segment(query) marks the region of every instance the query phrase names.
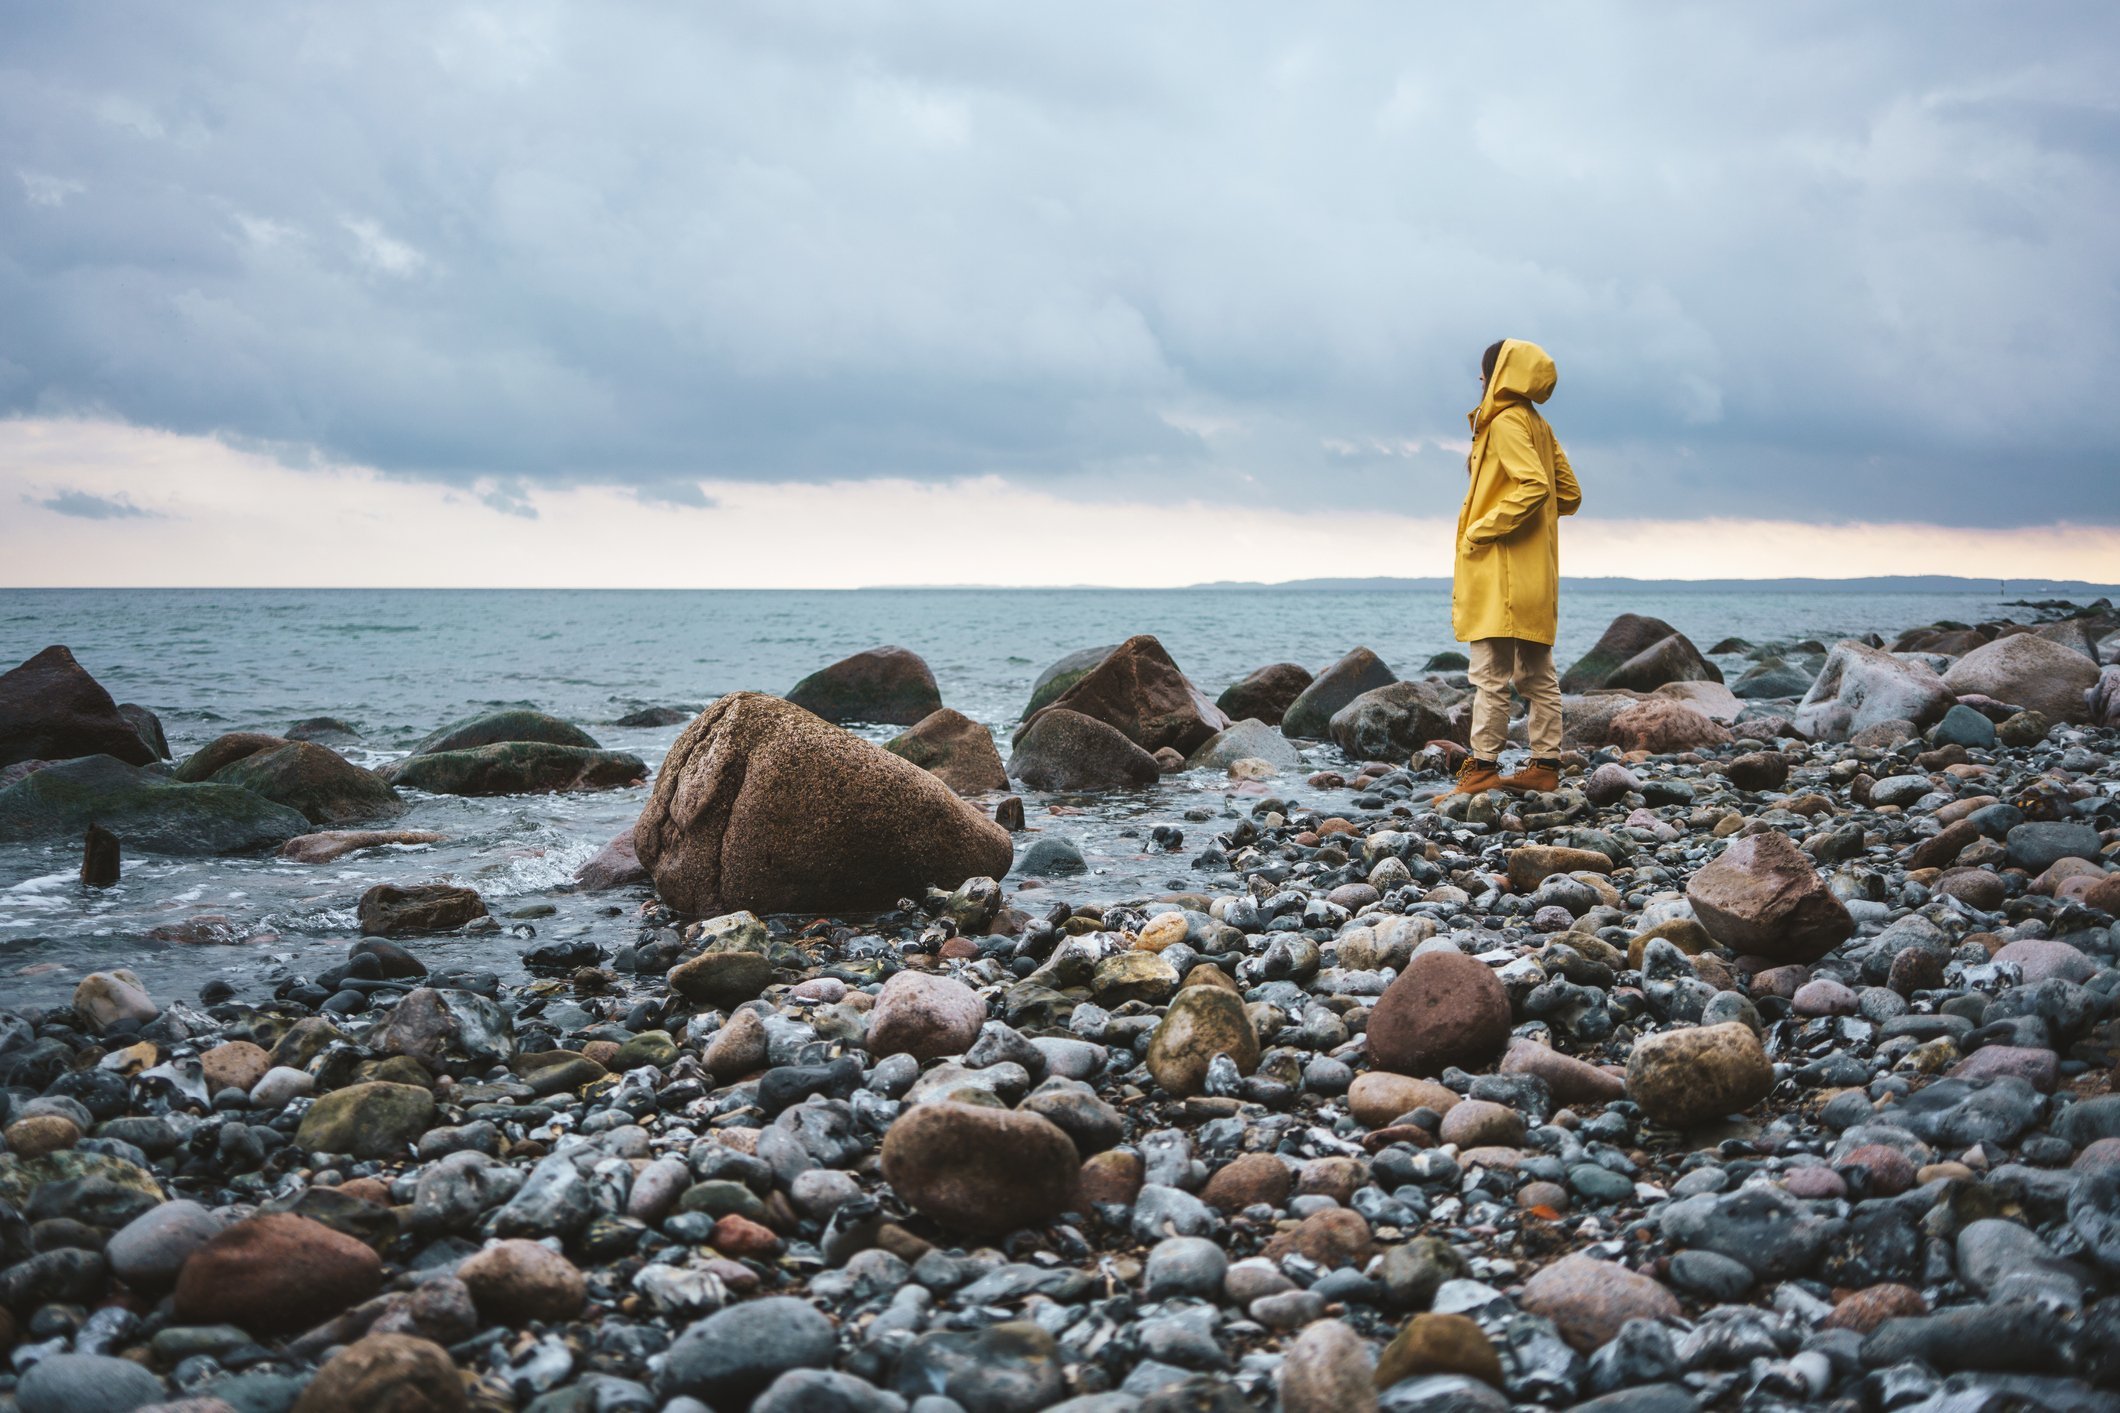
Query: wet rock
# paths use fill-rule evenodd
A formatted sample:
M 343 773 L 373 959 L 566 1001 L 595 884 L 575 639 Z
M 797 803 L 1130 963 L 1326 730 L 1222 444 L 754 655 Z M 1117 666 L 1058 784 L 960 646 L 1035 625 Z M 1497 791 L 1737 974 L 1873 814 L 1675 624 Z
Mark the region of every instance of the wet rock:
M 299 812 L 232 785 L 180 783 L 103 754 L 53 763 L 0 790 L 0 843 L 77 842 L 91 825 L 100 825 L 119 836 L 128 852 L 185 855 L 236 854 L 273 847 L 309 830 L 309 823 Z
M 1117 789 L 1145 786 L 1160 778 L 1161 770 L 1154 756 L 1126 737 L 1117 727 L 1062 707 L 1047 708 L 1017 733 L 1006 774 L 1033 789 L 1061 791 Z
M 91 973 L 76 985 L 71 1003 L 91 1024 L 102 1030 L 125 1021 L 145 1023 L 159 1015 L 159 1009 L 148 994 L 142 981 L 132 971 L 122 969 L 112 971 Z
M 416 830 L 335 830 L 304 834 L 288 840 L 278 849 L 279 857 L 294 862 L 306 864 L 323 864 L 361 850 L 397 845 L 417 845 L 443 842 L 447 836 L 436 832 Z
M 517 1048 L 506 1018 L 495 1003 L 474 992 L 423 986 L 410 991 L 367 1037 L 368 1047 L 382 1054 L 409 1056 L 431 1072 L 511 1061 Z M 272 1053 L 273 1064 L 302 1066 L 337 1035 L 313 1034 L 313 1044 L 299 1048 L 286 1047 L 309 1022 L 301 1022 Z
M 1203 1093 L 1210 1064 L 1217 1056 L 1229 1056 L 1240 1075 L 1253 1073 L 1261 1056 L 1257 1034 L 1239 996 L 1216 987 L 1192 986 L 1181 989 L 1154 1030 L 1147 1056 L 1148 1068 L 1164 1091 L 1181 1098 Z
M 1008 777 L 989 729 L 946 707 L 926 715 L 905 732 L 885 744 L 887 750 L 930 772 L 961 796 L 1007 790 Z
M 78 663 L 68 648 L 54 644 L 0 676 L 0 766 L 34 760 L 67 761 L 78 757 L 107 756 L 136 767 L 152 764 L 159 756 L 121 712 L 111 695 Z
M 402 812 L 406 806 L 393 788 L 374 772 L 355 765 L 327 747 L 309 742 L 282 741 L 278 745 L 243 756 L 214 772 L 210 782 L 243 788 L 300 812 L 311 824 L 328 825 L 388 817 Z
M 1233 722 L 1257 720 L 1269 726 L 1279 726 L 1288 708 L 1313 681 L 1313 675 L 1298 663 L 1277 663 L 1256 669 L 1225 690 L 1215 704 Z
M 325 1362 L 295 1402 L 292 1413 L 452 1413 L 468 1406 L 463 1385 L 447 1350 L 432 1341 L 401 1333 L 375 1333 L 355 1340 Z
M 758 997 L 773 981 L 773 968 L 769 958 L 757 952 L 731 949 L 707 951 L 672 968 L 666 976 L 671 988 L 689 1000 L 710 1006 L 733 1007 Z
M 919 897 L 927 885 L 951 888 L 974 876 L 1002 877 L 1014 860 L 1010 835 L 924 770 L 786 703 L 750 692 L 725 695 L 694 720 L 670 749 L 636 829 L 637 848 L 665 901 L 685 912 L 854 910 L 892 906 L 901 897 Z
M 1463 744 L 1469 730 L 1469 717 L 1454 722 L 1449 709 L 1452 704 L 1433 682 L 1420 680 L 1394 682 L 1362 693 L 1332 715 L 1327 724 L 1328 737 L 1355 759 L 1392 759 L 1420 751 L 1431 740 L 1452 740 Z
M 920 656 L 903 647 L 887 646 L 856 653 L 804 678 L 786 694 L 786 700 L 831 723 L 862 722 L 910 726 L 942 710 L 942 701 L 932 672 Z
M 1497 1056 L 1507 1042 L 1511 1020 L 1509 998 L 1500 981 L 1484 963 L 1458 952 L 1435 951 L 1418 955 L 1380 997 L 1368 1022 L 1368 1050 L 1371 1063 L 1379 1068 L 1412 1075 L 1433 1075 L 1452 1065 L 1479 1067 Z
M 15 1389 L 15 1402 L 21 1413 L 126 1413 L 163 1400 L 166 1392 L 160 1379 L 136 1362 L 104 1355 L 76 1353 L 53 1353 L 31 1365 Z
M 1586 1353 L 1615 1339 L 1628 1319 L 1674 1319 L 1682 1312 L 1677 1298 L 1659 1282 L 1619 1265 L 1582 1256 L 1566 1256 L 1539 1271 L 1526 1283 L 1519 1304 L 1528 1312 L 1551 1319 L 1571 1346 Z
M 912 1399 L 933 1391 L 968 1413 L 1010 1413 L 1053 1406 L 1065 1391 L 1061 1354 L 1052 1335 L 1030 1321 L 1009 1321 L 977 1331 L 935 1331 L 916 1339 L 901 1358 L 892 1387 Z
M 1184 757 L 1230 724 L 1229 719 L 1186 678 L 1154 636 L 1138 634 L 1115 648 L 1053 701 L 1053 707 L 1073 711 L 1116 728 L 1129 740 L 1148 753 L 1168 746 Z
M 2033 874 L 2041 874 L 2064 858 L 2098 859 L 2102 845 L 2098 831 L 2089 825 L 2073 821 L 2031 821 L 2011 827 L 2005 839 L 2009 864 Z
M 1663 1204 L 1656 1218 L 1666 1238 L 1680 1245 L 1711 1251 L 1741 1262 L 1758 1277 L 1775 1280 L 1809 1272 L 1838 1227 L 1832 1221 L 1812 1215 L 1802 1202 L 1778 1188 L 1749 1184 L 1733 1192 L 1692 1196 Z
M 871 1013 L 865 1045 L 870 1054 L 879 1058 L 894 1054 L 908 1054 L 922 1060 L 966 1053 L 974 1044 L 987 1017 L 985 1000 L 963 983 L 948 977 L 904 970 L 891 977 L 879 993 Z
M 1290 1346 L 1278 1372 L 1278 1406 L 1282 1413 L 1366 1413 L 1375 1408 L 1376 1366 L 1368 1344 L 1348 1324 L 1339 1320 L 1321 1320 L 1306 1327 Z
M 1398 1118 L 1423 1107 L 1445 1115 L 1463 1096 L 1435 1081 L 1384 1071 L 1371 1071 L 1357 1075 L 1348 1093 L 1349 1109 L 1359 1123 L 1372 1129 L 1385 1127 Z
M 1385 1348 L 1377 1361 L 1374 1383 L 1384 1389 L 1410 1378 L 1433 1374 L 1458 1374 L 1476 1378 L 1498 1389 L 1504 1382 L 1501 1361 L 1487 1335 L 1474 1320 L 1462 1315 L 1426 1313 L 1412 1316 Z
M 504 743 L 537 743 L 587 750 L 600 750 L 600 743 L 583 730 L 559 718 L 527 708 L 511 708 L 468 717 L 436 730 L 413 747 L 411 755 L 430 755 L 477 749 Z
M 1638 1041 L 1628 1060 L 1625 1092 L 1654 1121 L 1669 1127 L 1682 1127 L 1745 1109 L 1767 1096 L 1773 1085 L 1773 1070 L 1756 1033 L 1741 1021 L 1653 1034 Z
M 1709 749 L 1730 743 L 1730 731 L 1695 707 L 1673 699 L 1651 696 L 1612 715 L 1606 728 L 1609 741 L 1621 750 L 1663 754 Z
M 628 825 L 577 871 L 574 882 L 583 892 L 603 892 L 647 882 L 649 874 L 638 858 L 632 826 Z
M 1812 962 L 1826 955 L 1854 933 L 1854 922 L 1847 909 L 1818 874 L 1809 859 L 1783 834 L 1769 830 L 1737 840 L 1691 878 L 1685 893 L 1697 919 L 1715 940 L 1734 951 L 1780 962 Z
M 1116 649 L 1117 644 L 1079 650 L 1066 655 L 1046 668 L 1034 682 L 1031 696 L 1019 717 L 1019 722 L 1027 721 L 1086 675 Z
M 1066 1208 L 1073 1197 L 1080 1161 L 1074 1143 L 1062 1129 L 1034 1114 L 946 1102 L 910 1108 L 891 1125 L 881 1149 L 884 1173 L 901 1199 L 920 1213 L 948 1226 L 977 1233 L 993 1233 L 1044 1223 Z
M 587 1296 L 583 1273 L 566 1257 L 533 1240 L 513 1239 L 496 1242 L 464 1261 L 456 1271 L 486 1320 L 515 1325 L 534 1320 L 548 1322 L 570 1319 L 579 1313 Z
M 1862 1341 L 1862 1363 L 1873 1368 L 1887 1367 L 1917 1358 L 1939 1370 L 2031 1371 L 2067 1366 L 2068 1330 L 2059 1313 L 2050 1307 L 2030 1302 L 2005 1302 L 1936 1312 L 1930 1315 L 1888 1319 Z
M 802 1298 L 773 1296 L 740 1303 L 701 1319 L 681 1334 L 668 1350 L 657 1391 L 666 1399 L 689 1395 L 717 1407 L 742 1408 L 788 1370 L 829 1367 L 836 1343 L 831 1322 Z
M 1367 647 L 1357 647 L 1324 670 L 1290 703 L 1280 723 L 1284 735 L 1298 739 L 1322 739 L 1328 736 L 1331 718 L 1360 695 L 1398 680 L 1393 672 Z
M 431 883 L 404 887 L 388 884 L 376 884 L 363 893 L 357 906 L 363 933 L 374 936 L 401 936 L 448 931 L 488 914 L 484 902 L 474 889 L 442 883 Z
M 1650 692 L 1667 683 L 1687 681 L 1722 682 L 1721 671 L 1703 657 L 1689 639 L 1666 622 L 1652 617 L 1627 613 L 1615 618 L 1591 650 L 1567 669 L 1560 678 L 1562 692 L 1574 694 L 1604 688 Z
M 378 1158 L 398 1155 L 432 1124 L 435 1107 L 433 1093 L 416 1085 L 376 1081 L 351 1086 L 320 1097 L 304 1117 L 295 1140 L 306 1151 L 353 1155 L 360 1158 Z
M 1271 724 L 1255 717 L 1237 721 L 1202 744 L 1186 761 L 1185 769 L 1227 772 L 1239 761 L 1263 760 L 1281 772 L 1292 772 L 1300 769 L 1303 763 L 1299 750 Z
M 114 1233 L 105 1248 L 105 1256 L 114 1275 L 134 1289 L 158 1293 L 172 1287 L 187 1258 L 223 1229 L 223 1221 L 194 1200 L 175 1200 L 151 1208 Z
M 1626 1081 L 1623 1077 L 1533 1041 L 1519 1037 L 1511 1039 L 1499 1067 L 1502 1073 L 1534 1075 L 1542 1081 L 1555 1101 L 1564 1104 L 1601 1104 L 1623 1097 L 1626 1091 Z
M 175 1286 L 175 1308 L 179 1319 L 196 1324 L 232 1323 L 258 1336 L 302 1331 L 375 1294 L 383 1276 L 377 1252 L 364 1243 L 305 1217 L 269 1213 L 238 1222 L 202 1244 L 185 1262 Z
M 1927 665 L 1848 638 L 1833 647 L 1820 674 L 1798 708 L 1793 722 L 1801 733 L 1812 740 L 1845 741 L 1865 731 L 1900 719 L 1920 730 L 1940 719 L 1956 701 L 1953 690 Z
M 382 767 L 376 772 L 393 785 L 441 795 L 472 797 L 615 789 L 631 786 L 649 775 L 645 763 L 632 753 L 525 741 L 508 741 L 474 748 L 415 754 Z
M 2084 722 L 2090 718 L 2085 694 L 2099 681 L 2099 665 L 2087 656 L 2028 632 L 2003 636 L 1970 651 L 1953 663 L 1942 679 L 1947 688 L 1962 695 L 1976 693 L 2041 713 L 2052 722 Z

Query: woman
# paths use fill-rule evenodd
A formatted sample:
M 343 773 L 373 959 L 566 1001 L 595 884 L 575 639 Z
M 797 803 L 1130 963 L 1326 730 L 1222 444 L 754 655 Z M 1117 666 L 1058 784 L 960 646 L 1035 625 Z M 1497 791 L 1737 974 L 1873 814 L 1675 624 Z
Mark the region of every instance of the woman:
M 1502 340 L 1486 349 L 1482 361 L 1483 397 L 1471 416 L 1472 446 L 1468 459 L 1469 485 L 1458 522 L 1453 595 L 1453 636 L 1469 645 L 1469 676 L 1476 691 L 1469 756 L 1461 768 L 1454 794 L 1475 794 L 1497 788 L 1526 793 L 1557 788 L 1562 734 L 1561 698 L 1552 656 L 1557 621 L 1558 517 L 1577 512 L 1581 493 L 1565 455 L 1536 405 L 1548 400 L 1556 384 L 1555 364 L 1542 348 L 1523 340 Z M 1530 763 L 1510 776 L 1500 775 L 1499 756 L 1507 740 L 1511 684 L 1529 703 Z

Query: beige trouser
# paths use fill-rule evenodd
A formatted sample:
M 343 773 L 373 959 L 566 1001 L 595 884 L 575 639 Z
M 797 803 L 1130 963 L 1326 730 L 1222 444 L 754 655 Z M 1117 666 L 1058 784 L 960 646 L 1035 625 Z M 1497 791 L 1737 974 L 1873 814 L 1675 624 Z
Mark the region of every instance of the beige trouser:
M 1551 759 L 1560 755 L 1563 729 L 1561 699 L 1550 645 L 1512 638 L 1488 638 L 1471 642 L 1469 677 L 1476 691 L 1470 745 L 1473 756 L 1485 760 L 1496 760 L 1506 745 L 1511 708 L 1509 689 L 1512 683 L 1529 705 L 1528 736 L 1533 757 Z

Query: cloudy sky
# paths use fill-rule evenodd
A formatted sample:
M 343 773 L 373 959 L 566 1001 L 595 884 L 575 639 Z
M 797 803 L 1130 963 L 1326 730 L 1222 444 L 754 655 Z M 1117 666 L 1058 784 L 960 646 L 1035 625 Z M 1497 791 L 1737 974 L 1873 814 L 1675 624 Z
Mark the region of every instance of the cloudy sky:
M 2120 10 L 2108 5 L 1515 5 L 1504 22 L 1476 6 L 850 4 L 422 4 L 0 7 L 0 582 L 519 584 L 1159 583 L 1446 571 L 1479 348 L 1505 334 L 1543 342 L 1562 370 L 1550 413 L 1587 489 L 1563 559 L 1568 572 L 1687 576 L 1928 572 L 2120 579 L 2120 89 Z

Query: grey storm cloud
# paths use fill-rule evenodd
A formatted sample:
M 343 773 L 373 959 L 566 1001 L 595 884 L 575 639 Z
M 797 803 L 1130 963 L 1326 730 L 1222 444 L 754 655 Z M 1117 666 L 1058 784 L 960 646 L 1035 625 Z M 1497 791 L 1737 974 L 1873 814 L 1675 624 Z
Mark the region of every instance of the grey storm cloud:
M 75 489 L 65 489 L 47 497 L 24 497 L 31 503 L 58 514 L 82 519 L 101 520 L 139 518 L 161 518 L 160 513 L 137 506 L 126 496 L 107 497 Z
M 2120 9 L 2107 5 L 1514 5 L 1505 22 L 1481 7 L 902 3 L 526 4 L 8 6 L 0 33 L 0 415 L 98 415 L 465 486 L 518 515 L 540 484 L 620 484 L 650 503 L 701 503 L 699 480 L 996 474 L 1063 494 L 1425 512 L 1454 508 L 1478 349 L 1503 334 L 1545 343 L 1562 369 L 1552 415 L 1600 515 L 1912 518 L 1965 525 L 2117 520 L 2120 168 Z

